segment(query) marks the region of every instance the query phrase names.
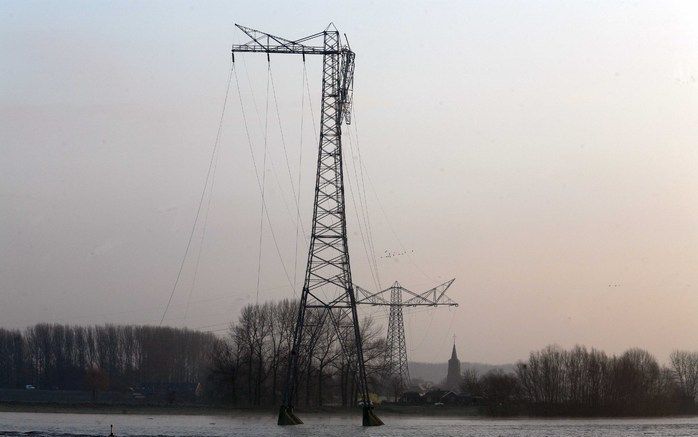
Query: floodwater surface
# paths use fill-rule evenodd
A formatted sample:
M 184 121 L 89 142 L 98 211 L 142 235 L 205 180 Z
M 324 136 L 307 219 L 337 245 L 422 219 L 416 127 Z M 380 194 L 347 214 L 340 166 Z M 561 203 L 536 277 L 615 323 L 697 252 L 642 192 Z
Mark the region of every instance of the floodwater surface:
M 71 437 L 108 436 L 110 424 L 114 424 L 116 436 L 250 436 L 327 436 L 350 437 L 356 436 L 377 437 L 417 436 L 421 437 L 440 436 L 479 436 L 483 437 L 522 436 L 542 437 L 553 436 L 579 437 L 596 436 L 618 437 L 623 436 L 698 436 L 698 418 L 622 419 L 518 419 L 502 420 L 471 418 L 423 418 L 388 415 L 383 416 L 386 425 L 381 427 L 360 427 L 360 416 L 334 416 L 310 415 L 303 417 L 306 424 L 292 427 L 279 427 L 275 425 L 275 417 L 262 415 L 210 416 L 188 415 L 84 414 L 0 412 L 0 436 L 23 437 Z

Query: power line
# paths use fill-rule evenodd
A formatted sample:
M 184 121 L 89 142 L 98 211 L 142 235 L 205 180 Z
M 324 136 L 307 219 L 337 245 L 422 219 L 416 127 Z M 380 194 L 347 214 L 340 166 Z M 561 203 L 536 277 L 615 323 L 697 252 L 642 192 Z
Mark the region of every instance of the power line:
M 304 61 L 301 66 L 303 66 L 301 82 L 301 115 L 300 124 L 299 147 L 298 170 L 298 174 L 297 185 L 298 189 L 296 197 L 296 204 L 298 208 L 300 203 L 301 181 L 302 168 L 303 146 L 304 109 L 305 97 L 305 80 L 307 73 L 306 64 Z M 295 287 L 297 279 L 298 244 L 299 238 L 299 226 L 303 224 L 299 212 L 296 224 L 294 250 L 294 273 L 293 282 Z M 303 233 L 305 237 L 305 232 L 303 232 Z
M 229 74 L 222 110 L 216 137 L 211 155 L 203 189 L 199 201 L 195 217 L 188 239 L 184 254 L 180 263 L 178 273 L 166 306 L 164 310 L 160 321 L 160 325 L 162 324 L 169 308 L 174 294 L 180 279 L 183 269 L 191 244 L 201 210 L 207 186 L 208 186 L 214 162 L 219 143 L 222 130 L 224 116 L 226 108 L 232 76 L 234 69 L 234 64 Z
M 372 258 L 376 271 L 378 281 L 379 289 L 382 289 L 378 268 L 374 243 L 372 227 L 370 217 L 368 210 L 368 203 L 364 175 L 364 168 L 360 153 L 358 141 L 358 134 L 355 135 L 355 146 L 359 161 L 359 170 L 361 185 L 359 191 L 360 199 L 363 194 L 364 214 L 364 222 L 365 220 L 368 236 L 368 240 L 371 250 Z M 356 165 L 353 166 L 356 173 Z M 350 141 L 350 148 L 353 142 Z M 355 126 L 355 133 L 357 131 Z M 357 184 L 358 186 L 359 180 L 358 179 Z
M 261 210 L 260 215 L 259 238 L 258 263 L 256 289 L 256 303 L 259 299 L 259 291 L 261 275 L 261 265 L 263 245 L 263 228 L 265 208 L 265 195 L 266 173 L 266 164 L 268 148 L 268 117 L 269 95 L 269 89 L 271 73 L 271 69 L 270 62 L 268 62 L 266 93 L 265 112 L 264 133 L 263 137 L 264 145 L 261 190 Z
M 402 251 L 406 253 L 407 257 L 417 270 L 430 281 L 434 282 L 436 280 L 426 273 L 421 266 L 417 263 L 406 249 L 396 232 L 390 219 L 383 206 L 371 177 L 370 173 L 366 170 L 366 177 L 369 181 L 369 185 L 381 212 L 392 234 L 399 245 Z M 359 145 L 358 131 L 356 119 L 356 104 L 354 101 L 353 108 L 353 123 L 358 154 L 361 167 L 365 169 Z
M 378 274 L 374 270 L 374 266 L 372 265 L 370 252 L 369 247 L 366 242 L 366 239 L 361 221 L 360 213 L 360 209 L 357 205 L 355 198 L 354 191 L 350 180 L 348 184 L 350 196 L 357 218 L 357 223 L 364 250 L 368 263 L 369 267 L 369 271 L 372 277 L 375 286 L 380 290 L 380 286 L 376 275 Z
M 259 191 L 262 193 L 262 187 L 258 169 L 253 149 L 253 143 L 249 131 L 249 127 L 243 101 L 237 71 L 233 65 L 233 70 L 238 93 L 246 136 L 248 140 L 248 145 Z M 262 197 L 263 208 L 269 225 L 270 231 L 276 250 L 278 256 L 288 282 L 295 296 L 296 291 L 289 275 L 281 254 L 273 227 L 264 198 Z
M 184 319 L 186 322 L 191 300 L 197 281 L 200 264 L 201 256 L 203 249 L 207 228 L 208 219 L 212 201 L 217 167 L 220 159 L 220 153 L 217 154 L 212 174 L 211 181 L 206 209 L 205 211 L 201 237 L 199 245 L 199 249 L 195 265 L 191 287 L 188 296 L 184 314 Z
M 287 150 L 285 138 L 283 131 L 279 108 L 274 78 L 270 68 L 271 83 L 272 89 L 272 93 L 274 100 L 278 124 L 279 126 L 281 140 L 285 161 L 287 171 L 296 208 L 296 217 L 297 223 L 300 223 L 301 229 L 305 234 L 300 217 L 300 212 L 299 203 L 296 194 L 296 188 L 295 188 L 290 166 Z
M 354 177 L 357 188 L 357 195 L 359 198 L 358 208 L 354 198 L 351 180 L 349 184 L 350 194 L 352 198 L 352 202 L 356 211 L 359 229 L 370 270 L 378 290 L 382 290 L 375 254 L 375 250 L 372 241 L 372 237 L 369 233 L 367 218 L 368 214 L 366 210 L 367 205 L 362 202 L 361 189 L 359 182 L 352 145 L 351 136 L 348 131 L 347 135 L 349 148 L 352 158 L 352 169 L 354 173 Z M 362 218 L 364 221 L 364 226 L 366 229 L 366 236 L 364 239 L 364 232 L 362 228 Z

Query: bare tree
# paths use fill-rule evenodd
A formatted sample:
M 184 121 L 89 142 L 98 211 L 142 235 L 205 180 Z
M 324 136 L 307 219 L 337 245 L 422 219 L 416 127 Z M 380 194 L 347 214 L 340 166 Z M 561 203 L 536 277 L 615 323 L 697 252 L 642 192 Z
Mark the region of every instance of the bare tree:
M 461 390 L 465 393 L 468 393 L 474 396 L 482 396 L 482 388 L 480 384 L 480 376 L 477 371 L 477 370 L 471 367 L 466 367 L 462 374 Z
M 670 358 L 671 366 L 679 388 L 684 399 L 693 404 L 698 393 L 698 352 L 692 352 L 675 350 L 671 353 Z

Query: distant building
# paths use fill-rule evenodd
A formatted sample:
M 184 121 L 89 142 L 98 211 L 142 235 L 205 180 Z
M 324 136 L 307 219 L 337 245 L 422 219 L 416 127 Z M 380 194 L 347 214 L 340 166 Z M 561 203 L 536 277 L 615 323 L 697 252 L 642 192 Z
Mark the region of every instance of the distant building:
M 441 397 L 441 401 L 443 404 L 450 405 L 455 405 L 460 404 L 460 396 L 452 391 L 448 391 Z
M 422 394 L 416 391 L 406 391 L 401 395 L 400 402 L 404 404 L 412 404 L 414 405 L 423 403 Z
M 448 371 L 446 379 L 443 385 L 445 389 L 458 393 L 460 392 L 460 386 L 462 382 L 461 365 L 460 361 L 457 356 L 457 353 L 455 343 L 454 343 L 451 357 L 448 362 Z
M 478 405 L 479 400 L 469 394 L 465 393 L 458 394 L 454 392 L 437 388 L 434 388 L 422 393 L 415 391 L 408 391 L 403 393 L 400 399 L 400 403 L 407 405 L 432 405 L 465 406 Z
M 422 396 L 423 403 L 430 404 L 442 403 L 442 399 L 444 395 L 448 393 L 448 391 L 436 388 L 429 391 Z

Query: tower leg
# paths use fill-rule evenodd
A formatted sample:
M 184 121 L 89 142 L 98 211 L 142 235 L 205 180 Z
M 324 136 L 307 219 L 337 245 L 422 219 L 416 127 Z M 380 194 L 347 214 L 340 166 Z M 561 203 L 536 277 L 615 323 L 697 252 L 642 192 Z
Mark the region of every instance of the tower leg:
M 385 424 L 382 421 L 373 411 L 373 407 L 369 405 L 363 405 L 363 426 L 380 426 Z
M 303 424 L 302 420 L 301 420 L 294 414 L 293 407 L 289 406 L 282 405 L 280 408 L 279 413 L 277 424 L 280 426 L 294 425 Z

